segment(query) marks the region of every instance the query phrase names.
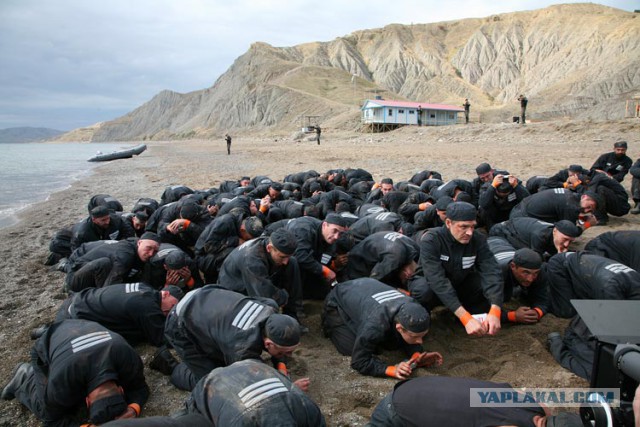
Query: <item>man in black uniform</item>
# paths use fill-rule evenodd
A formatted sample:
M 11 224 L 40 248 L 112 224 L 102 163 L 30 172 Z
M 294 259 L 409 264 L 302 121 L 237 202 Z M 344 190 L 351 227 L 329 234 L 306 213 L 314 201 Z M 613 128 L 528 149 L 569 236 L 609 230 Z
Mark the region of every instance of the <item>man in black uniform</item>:
M 484 185 L 480 191 L 478 204 L 479 208 L 479 218 L 482 224 L 490 231 L 494 224 L 507 220 L 511 211 L 517 204 L 530 195 L 528 191 L 516 177 L 512 175 L 507 176 L 500 174 L 496 174 L 490 186 Z
M 521 217 L 508 220 L 498 224 L 491 228 L 489 235 L 501 237 L 507 240 L 515 249 L 529 248 L 537 252 L 546 259 L 551 256 L 557 253 L 567 252 L 570 244 L 574 242 L 576 238 L 580 236 L 582 231 L 578 226 L 568 220 L 561 220 L 554 224 L 533 218 L 525 217 Z
M 165 331 L 166 338 L 181 357 L 182 363 L 172 368 L 171 381 L 177 387 L 184 390 L 192 390 L 197 381 L 217 367 L 226 366 L 240 360 L 253 358 L 258 359 L 264 349 L 271 355 L 274 366 L 283 368 L 285 358 L 291 355 L 298 345 L 300 338 L 300 328 L 298 322 L 290 316 L 277 314 L 278 308 L 273 300 L 257 297 L 250 297 L 212 285 L 208 285 L 188 293 L 169 315 L 166 322 Z
M 471 185 L 472 189 L 470 190 L 461 186 L 462 190 L 472 195 L 472 203 L 477 206 L 478 204 L 480 194 L 482 190 L 491 185 L 494 181 L 496 176 L 499 175 L 505 176 L 510 175 L 508 171 L 501 169 L 495 169 L 488 163 L 481 163 L 476 168 L 476 173 L 477 177 L 473 179 Z
M 180 248 L 192 256 L 194 255 L 193 248 L 206 227 L 212 219 L 208 212 L 201 206 L 193 202 L 187 202 L 183 203 L 178 203 L 164 210 L 158 221 L 158 233 L 162 242 L 172 244 Z
M 553 223 L 563 220 L 568 220 L 573 223 L 580 225 L 585 229 L 598 223 L 594 215 L 601 202 L 601 197 L 593 192 L 587 191 L 582 194 L 575 193 L 565 189 L 551 189 L 540 191 L 526 198 L 512 209 L 510 215 L 510 219 L 521 217 L 531 217 L 544 221 Z
M 335 244 L 341 234 L 347 231 L 347 221 L 337 214 L 330 214 L 322 221 L 312 217 L 303 217 L 290 220 L 285 226 L 288 231 L 292 232 L 298 243 L 294 255 L 300 267 L 303 286 L 303 296 L 306 298 L 323 299 L 329 291 L 329 284 L 335 280 L 336 276 L 335 270 L 330 268 L 330 264 L 336 253 L 336 248 Z M 342 266 L 334 266 L 335 269 Z
M 633 269 L 616 261 L 590 253 L 580 251 L 554 255 L 546 264 L 550 285 L 550 311 L 557 316 L 572 319 L 563 336 L 556 331 L 548 335 L 548 343 L 549 349 L 555 360 L 563 367 L 588 380 L 591 376 L 596 346 L 596 339 L 571 304 L 570 299 L 625 300 L 640 300 L 640 273 Z
M 33 362 L 21 364 L 12 379 L 2 392 L 2 399 L 9 400 L 16 398 L 48 426 L 63 426 L 80 425 L 74 413 L 78 407 L 87 403 L 91 424 L 101 424 L 118 417 L 128 418 L 138 416 L 149 395 L 149 389 L 145 381 L 142 360 L 132 347 L 119 335 L 94 322 L 72 319 L 56 323 L 49 327 L 35 344 L 31 352 Z
M 321 127 L 318 125 L 315 126 L 316 137 L 317 145 L 320 145 Z
M 474 379 L 438 376 L 430 376 L 412 379 L 396 384 L 394 389 L 375 407 L 368 427 L 403 427 L 407 426 L 436 427 L 446 426 L 451 427 L 512 426 L 534 427 L 545 426 L 582 427 L 579 415 L 564 413 L 552 416 L 541 406 L 513 407 L 506 405 L 473 406 L 461 402 L 470 402 L 470 396 L 476 395 L 478 403 L 482 400 L 474 389 L 503 389 L 505 393 L 517 393 L 508 383 L 499 383 Z
M 621 230 L 619 231 L 612 231 L 601 234 L 589 241 L 585 247 L 585 250 L 604 257 L 617 261 L 634 269 L 640 271 L 640 230 Z
M 245 243 L 232 251 L 223 263 L 217 283 L 223 288 L 251 296 L 258 296 L 273 299 L 279 307 L 283 307 L 284 313 L 296 317 L 299 310 L 302 306 L 302 289 L 299 266 L 296 259 L 293 255 L 297 246 L 294 234 L 280 227 L 269 236 L 260 237 Z
M 469 100 L 466 98 L 464 103 L 462 105 L 464 108 L 465 120 L 465 124 L 467 124 L 469 123 L 470 105 Z
M 217 368 L 200 380 L 193 390 L 185 405 L 188 413 L 203 414 L 217 426 L 234 427 L 259 426 L 292 426 L 321 427 L 326 425 L 325 420 L 318 406 L 298 387 L 284 374 L 257 360 L 241 360 L 229 366 Z
M 227 152 L 229 156 L 230 154 L 230 152 L 232 140 L 231 136 L 229 134 L 225 134 L 225 139 L 227 148 Z
M 414 218 L 414 224 L 417 231 L 431 228 L 440 227 L 444 225 L 446 217 L 446 210 L 449 204 L 453 202 L 452 198 L 448 196 L 443 196 L 438 199 L 434 205 L 430 206 L 425 210 L 417 213 Z
M 196 260 L 199 268 L 203 274 L 206 283 L 216 283 L 220 269 L 224 260 L 231 252 L 235 248 L 239 246 L 246 241 L 250 240 L 262 234 L 263 230 L 263 224 L 258 218 L 250 216 L 246 217 L 242 214 L 238 214 L 234 212 L 217 216 L 205 229 L 197 240 L 195 247 Z
M 634 207 L 630 211 L 631 214 L 640 214 L 640 159 L 637 159 L 630 169 L 630 173 L 632 177 L 631 194 L 632 199 L 634 202 Z
M 166 316 L 184 295 L 182 291 L 176 286 L 170 286 L 160 292 L 143 283 L 127 283 L 125 284 L 116 284 L 101 288 L 88 288 L 74 294 L 64 302 L 60 308 L 56 317 L 56 321 L 61 321 L 67 319 L 80 319 L 94 321 L 119 334 L 131 344 L 147 342 L 154 346 L 161 346 L 164 342 L 164 332 Z
M 516 99 L 520 102 L 521 110 L 521 122 L 523 125 L 526 124 L 526 110 L 528 103 L 528 99 L 522 94 Z
M 488 245 L 502 270 L 504 285 L 504 302 L 508 301 L 513 297 L 527 304 L 514 310 L 503 310 L 501 316 L 501 322 L 524 323 L 537 323 L 548 311 L 549 298 L 548 293 L 548 283 L 545 272 L 542 268 L 542 256 L 529 248 L 522 248 L 517 250 L 504 239 L 496 236 L 487 238 Z
M 423 235 L 420 242 L 420 262 L 423 276 L 427 279 L 429 285 L 440 301 L 460 319 L 469 335 L 495 335 L 500 329 L 501 306 L 503 301 L 502 280 L 500 269 L 486 242 L 486 238 L 475 229 L 477 212 L 474 206 L 465 202 L 454 202 L 447 207 L 445 226 L 431 229 Z M 487 313 L 486 317 L 482 322 L 471 315 Z
M 141 210 L 137 212 L 132 212 L 122 213 L 118 216 L 124 221 L 133 229 L 135 233 L 135 237 L 139 237 L 145 232 L 146 224 L 148 220 L 149 216 L 145 211 Z
M 73 232 L 71 242 L 71 249 L 75 251 L 82 243 L 102 240 L 122 240 L 131 237 L 135 237 L 135 232 L 133 228 L 117 214 L 112 212 L 105 205 L 99 205 L 92 209 L 89 217 L 73 226 Z
M 372 234 L 353 247 L 349 252 L 346 273 L 347 280 L 369 277 L 375 279 L 398 289 L 402 292 L 411 296 L 421 303 L 426 304 L 431 300 L 432 294 L 424 277 L 415 274 L 420 252 L 418 244 L 408 236 L 392 231 L 383 231 Z
M 177 246 L 166 243 L 161 243 L 158 251 L 144 266 L 140 281 L 150 285 L 153 289 L 160 289 L 170 285 L 175 285 L 182 289 L 185 293 L 193 289 L 203 286 L 204 284 L 197 266 L 196 262 Z
M 438 365 L 442 364 L 442 356 L 436 352 L 427 353 L 423 351 L 422 342 L 430 327 L 430 316 L 426 309 L 410 297 L 383 283 L 371 278 L 362 278 L 337 284 L 326 298 L 322 316 L 322 325 L 325 336 L 328 336 L 341 354 L 351 356 L 351 367 L 364 375 L 404 379 L 410 376 L 416 367 Z M 389 366 L 375 356 L 382 349 L 401 349 L 410 359 Z
M 640 300 L 640 273 L 625 265 L 610 259 L 583 251 L 557 254 L 551 257 L 546 266 L 550 285 L 550 312 L 559 317 L 568 318 L 575 316 L 577 312 L 570 302 L 571 299 L 624 300 Z
M 65 287 L 68 291 L 77 292 L 89 287 L 100 287 L 118 283 L 124 283 L 136 281 L 136 277 L 141 271 L 145 263 L 149 261 L 158 251 L 160 244 L 160 239 L 155 233 L 145 232 L 140 239 L 129 239 L 121 241 L 103 241 L 86 243 L 82 245 L 72 253 L 63 269 L 67 274 L 65 281 Z
M 595 161 L 591 168 L 593 170 L 604 173 L 618 182 L 622 182 L 625 176 L 629 171 L 632 165 L 632 159 L 626 155 L 627 147 L 627 141 L 619 141 L 614 143 L 614 150 L 615 151 L 603 154 Z

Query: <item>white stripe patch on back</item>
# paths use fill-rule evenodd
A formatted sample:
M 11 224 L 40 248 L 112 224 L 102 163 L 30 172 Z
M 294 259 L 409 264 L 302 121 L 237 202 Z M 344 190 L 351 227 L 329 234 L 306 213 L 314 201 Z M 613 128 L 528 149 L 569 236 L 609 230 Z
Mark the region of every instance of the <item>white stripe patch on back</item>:
M 254 324 L 256 317 L 266 308 L 262 305 L 252 301 L 248 301 L 234 319 L 232 325 L 240 329 L 246 330 L 252 327 Z
M 125 293 L 133 293 L 140 292 L 140 283 L 138 282 L 134 283 L 127 283 L 125 289 Z
M 321 264 L 326 265 L 331 261 L 332 257 L 330 254 L 325 254 L 327 253 L 323 254 L 322 255 L 321 260 Z
M 615 264 L 610 264 L 604 267 L 606 270 L 611 271 L 611 272 L 616 274 L 621 273 L 628 273 L 635 272 L 635 270 L 623 264 L 617 263 L 613 263 Z
M 380 304 L 395 299 L 403 297 L 404 295 L 396 290 L 387 290 L 389 291 L 385 291 L 372 295 L 373 299 Z
M 245 407 L 249 408 L 267 398 L 280 393 L 287 393 L 288 390 L 284 384 L 277 378 L 270 378 L 255 383 L 246 387 L 238 393 L 238 396 L 245 406 Z
M 76 338 L 71 341 L 71 345 L 73 353 L 76 353 L 97 345 L 102 343 L 113 339 L 108 331 L 101 331 L 99 332 L 95 332 Z
M 514 257 L 515 251 L 508 251 L 504 252 L 498 253 L 494 255 L 495 259 L 498 261 L 506 259 L 510 259 Z

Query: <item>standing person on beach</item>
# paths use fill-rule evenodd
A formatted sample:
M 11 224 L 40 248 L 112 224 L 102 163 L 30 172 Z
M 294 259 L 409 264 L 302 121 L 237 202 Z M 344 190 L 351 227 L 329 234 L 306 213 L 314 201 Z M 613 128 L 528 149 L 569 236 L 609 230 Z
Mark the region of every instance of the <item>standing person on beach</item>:
M 231 136 L 229 134 L 225 134 L 225 140 L 226 142 L 228 155 L 230 155 L 230 151 L 232 140 Z
M 465 124 L 467 124 L 469 123 L 470 105 L 469 100 L 466 98 L 464 103 L 461 105 L 464 107 L 465 117 Z
M 315 126 L 316 138 L 317 144 L 320 145 L 320 143 L 321 129 L 319 125 L 317 125 Z
M 522 94 L 516 99 L 521 102 L 520 103 L 521 109 L 521 123 L 524 124 L 526 123 L 526 110 L 528 102 L 528 99 Z

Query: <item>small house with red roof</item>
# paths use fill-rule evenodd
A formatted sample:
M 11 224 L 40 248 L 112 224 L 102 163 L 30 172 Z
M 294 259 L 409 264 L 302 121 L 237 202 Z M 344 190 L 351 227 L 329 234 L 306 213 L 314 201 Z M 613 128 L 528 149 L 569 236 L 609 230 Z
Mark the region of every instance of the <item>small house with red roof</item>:
M 464 113 L 464 108 L 450 105 L 421 102 L 396 101 L 392 100 L 376 99 L 371 99 L 365 101 L 361 109 L 363 124 L 371 126 L 371 128 L 380 131 L 390 130 L 405 125 L 431 126 L 450 125 L 458 123 L 458 113 Z

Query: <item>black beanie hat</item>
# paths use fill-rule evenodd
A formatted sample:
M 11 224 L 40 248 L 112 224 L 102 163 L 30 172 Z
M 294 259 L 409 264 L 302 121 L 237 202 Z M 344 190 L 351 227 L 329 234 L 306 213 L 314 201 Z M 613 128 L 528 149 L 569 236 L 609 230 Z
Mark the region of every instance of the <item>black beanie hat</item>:
M 167 285 L 169 286 L 165 286 L 162 290 L 168 291 L 170 295 L 174 297 L 179 301 L 184 297 L 184 293 L 182 289 L 180 287 L 173 285 Z
M 246 231 L 253 237 L 258 237 L 263 233 L 264 229 L 262 222 L 259 218 L 255 217 L 249 217 L 244 219 L 243 223 Z
M 469 221 L 476 220 L 477 215 L 477 211 L 475 207 L 471 204 L 466 202 L 454 202 L 449 204 L 446 210 L 446 217 L 452 221 Z
M 147 231 L 141 235 L 140 240 L 152 240 L 158 243 L 161 243 L 161 239 L 160 238 L 157 234 L 153 232 Z
M 562 220 L 555 223 L 555 228 L 560 232 L 565 235 L 569 237 L 576 238 L 580 236 L 583 230 L 575 224 L 568 220 Z
M 90 418 L 92 423 L 97 425 L 105 423 L 124 413 L 127 408 L 127 404 L 123 395 L 118 393 L 104 398 L 99 399 L 93 402 L 90 407 Z
M 343 217 L 340 215 L 333 213 L 329 213 L 326 217 L 324 221 L 330 224 L 338 225 L 339 226 L 344 227 L 348 227 L 349 225 L 348 220 Z
M 109 215 L 111 213 L 110 212 L 107 206 L 103 205 L 99 205 L 99 206 L 94 207 L 90 212 L 92 218 L 101 218 Z
M 291 347 L 300 343 L 300 327 L 298 321 L 292 317 L 284 314 L 275 313 L 270 315 L 265 324 L 266 337 L 272 340 L 276 345 L 284 347 Z
M 190 257 L 184 252 L 181 250 L 177 249 L 172 251 L 165 257 L 164 263 L 169 269 L 176 270 L 180 269 L 188 265 L 191 261 Z
M 422 333 L 428 330 L 430 326 L 430 316 L 427 310 L 423 306 L 418 303 L 413 301 L 409 301 L 402 306 L 395 316 L 395 321 L 401 324 L 401 326 L 410 332 L 415 333 Z
M 297 246 L 297 242 L 295 236 L 289 231 L 284 228 L 279 228 L 271 234 L 270 239 L 271 244 L 279 251 L 286 255 L 291 255 L 294 253 Z
M 517 250 L 514 254 L 513 261 L 516 266 L 525 268 L 530 269 L 540 269 L 542 264 L 542 257 L 536 252 L 531 249 L 527 248 L 522 248 Z

